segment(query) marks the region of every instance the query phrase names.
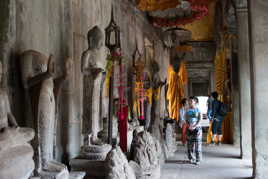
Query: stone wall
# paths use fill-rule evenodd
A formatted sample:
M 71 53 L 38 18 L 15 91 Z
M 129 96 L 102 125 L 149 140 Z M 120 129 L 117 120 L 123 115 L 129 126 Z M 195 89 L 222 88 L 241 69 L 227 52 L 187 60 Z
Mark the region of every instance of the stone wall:
M 215 87 L 215 82 L 213 78 L 215 69 L 214 63 L 215 51 L 216 53 L 215 45 L 216 44 L 211 41 L 206 41 L 208 42 L 193 42 L 189 44 L 193 46 L 193 49 L 191 53 L 187 53 L 185 59 L 187 62 L 187 68 L 189 80 L 188 86 L 189 84 L 188 93 L 190 95 L 200 95 L 205 96 L 212 92 Z
M 267 117 L 267 107 L 268 103 L 267 98 L 268 83 L 267 78 L 268 77 L 267 68 L 268 63 L 267 59 L 268 53 L 267 49 L 268 41 L 268 34 L 267 36 L 268 28 L 267 20 L 268 14 L 268 2 L 263 0 L 257 0 L 253 2 L 249 0 L 249 22 L 250 44 L 250 61 L 251 82 L 251 92 L 252 114 L 252 134 L 253 138 L 252 142 L 253 160 L 254 178 L 259 179 L 263 178 L 267 178 L 268 170 L 266 166 L 268 165 L 267 145 L 268 127 L 263 120 Z
M 63 66 L 64 62 L 67 57 L 72 57 L 74 61 L 74 76 L 70 84 L 64 86 L 60 98 L 58 118 L 57 156 L 60 161 L 67 146 L 71 152 L 71 157 L 75 156 L 79 151 L 81 138 L 83 85 L 81 72 L 80 68 L 81 64 L 81 55 L 83 51 L 87 49 L 87 39 L 86 37 L 88 30 L 97 24 L 103 31 L 110 21 L 111 7 L 113 1 L 115 16 L 115 20 L 120 27 L 122 32 L 121 41 L 123 54 L 127 61 L 127 66 L 131 64 L 132 57 L 135 47 L 136 39 L 140 51 L 144 54 L 144 38 L 148 38 L 154 45 L 155 53 L 155 59 L 160 66 L 160 74 L 162 81 L 166 78 L 169 54 L 169 51 L 163 47 L 159 31 L 155 29 L 149 24 L 144 15 L 133 6 L 132 3 L 121 0 L 100 0 L 96 1 L 82 0 L 26 0 L 5 0 L 0 2 L 1 13 L 5 19 L 1 20 L 0 29 L 1 37 L 10 37 L 1 39 L 1 56 L 4 62 L 6 72 L 7 86 L 9 91 L 14 113 L 19 123 L 23 125 L 27 124 L 27 116 L 23 113 L 28 106 L 24 105 L 23 90 L 20 78 L 20 73 L 18 61 L 19 56 L 24 50 L 33 49 L 39 51 L 47 56 L 53 53 L 56 63 L 56 73 L 59 75 L 63 73 Z M 103 57 L 98 62 L 105 68 L 107 49 L 103 46 Z M 160 116 L 163 117 L 164 105 L 161 99 L 161 112 L 157 119 L 158 121 Z M 69 135 L 63 132 L 67 130 L 74 135 Z M 8 45 L 3 46 L 2 42 Z M 164 95 L 160 96 L 163 100 Z M 3 12 L 2 9 L 8 10 Z

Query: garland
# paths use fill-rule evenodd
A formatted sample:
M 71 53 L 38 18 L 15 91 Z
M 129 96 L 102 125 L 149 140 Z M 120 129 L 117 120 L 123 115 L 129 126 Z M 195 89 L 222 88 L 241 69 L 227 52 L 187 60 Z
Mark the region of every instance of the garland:
M 114 61 L 119 61 L 120 59 L 124 60 L 122 58 L 122 54 L 119 52 L 115 52 L 111 54 L 108 54 L 106 60 L 107 61 L 105 69 L 106 73 L 105 80 L 105 95 L 108 96 L 109 92 L 110 78 L 112 74 L 113 71 Z
M 167 18 L 153 17 L 152 21 L 153 23 L 153 25 L 160 27 L 167 27 L 174 26 L 183 25 L 194 22 L 194 21 L 199 20 L 208 15 L 208 5 L 200 4 L 191 4 L 191 8 L 193 12 L 192 16 L 188 17 L 179 17 Z
M 153 25 L 160 27 L 166 27 L 183 25 L 191 23 L 197 20 L 199 20 L 208 15 L 208 6 L 211 1 L 212 0 L 187 0 L 191 5 L 190 7 L 193 13 L 191 16 L 187 17 L 176 16 L 171 18 L 153 17 L 152 16 L 152 21 Z

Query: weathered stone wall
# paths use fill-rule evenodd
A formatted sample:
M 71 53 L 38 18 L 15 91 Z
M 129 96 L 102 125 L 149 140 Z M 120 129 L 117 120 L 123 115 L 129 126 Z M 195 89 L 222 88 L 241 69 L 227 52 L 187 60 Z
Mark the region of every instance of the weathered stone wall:
M 216 49 L 215 50 L 215 45 L 212 41 L 210 42 L 194 42 L 190 44 L 194 47 L 191 53 L 187 53 L 185 59 L 187 62 L 187 68 L 189 80 L 189 84 L 188 95 L 203 95 L 203 96 L 207 95 L 211 92 L 212 92 L 215 87 L 215 82 L 213 78 L 215 69 L 214 64 L 214 60 Z
M 26 0 L 5 0 L 0 3 L 1 15 L 5 19 L 1 20 L 0 28 L 1 36 L 1 56 L 4 60 L 4 64 L 8 70 L 6 74 L 8 81 L 7 86 L 11 94 L 13 110 L 18 120 L 21 124 L 26 124 L 27 118 L 24 113 L 25 109 L 30 106 L 24 106 L 23 90 L 21 82 L 18 60 L 20 53 L 25 50 L 32 49 L 39 51 L 47 56 L 52 53 L 55 58 L 57 75 L 63 74 L 63 66 L 64 62 L 67 57 L 72 57 L 74 61 L 74 77 L 69 85 L 65 85 L 60 97 L 58 120 L 57 154 L 59 161 L 67 147 L 71 156 L 75 156 L 79 151 L 81 138 L 82 114 L 82 91 L 83 87 L 81 70 L 80 69 L 82 52 L 87 49 L 87 31 L 97 24 L 103 31 L 110 21 L 111 7 L 112 1 L 115 14 L 115 20 L 122 30 L 121 41 L 123 54 L 130 66 L 132 55 L 135 48 L 136 38 L 139 49 L 144 54 L 144 37 L 148 38 L 154 45 L 155 51 L 155 59 L 160 66 L 160 75 L 162 80 L 166 79 L 169 51 L 164 48 L 161 40 L 160 33 L 149 24 L 144 15 L 134 8 L 132 4 L 123 0 L 100 0 L 96 1 L 82 0 Z M 100 64 L 105 68 L 107 50 L 104 46 L 102 59 L 98 59 Z M 161 110 L 159 118 L 164 116 L 164 107 L 161 99 Z M 3 47 L 2 42 L 9 45 Z M 63 135 L 59 135 L 61 131 Z M 160 96 L 163 99 L 164 95 Z

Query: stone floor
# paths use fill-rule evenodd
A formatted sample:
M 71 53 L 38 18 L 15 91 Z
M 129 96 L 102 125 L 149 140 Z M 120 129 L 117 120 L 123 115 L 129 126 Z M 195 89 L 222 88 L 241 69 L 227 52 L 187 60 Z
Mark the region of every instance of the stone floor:
M 177 151 L 174 156 L 167 160 L 165 164 L 162 167 L 162 174 L 161 179 L 232 179 L 230 178 L 239 179 L 250 179 L 252 175 L 252 165 L 250 160 L 243 160 L 239 159 L 239 148 L 234 147 L 230 145 L 212 146 L 203 145 L 203 159 L 200 165 L 198 166 L 189 163 L 186 156 L 186 147 L 179 145 Z

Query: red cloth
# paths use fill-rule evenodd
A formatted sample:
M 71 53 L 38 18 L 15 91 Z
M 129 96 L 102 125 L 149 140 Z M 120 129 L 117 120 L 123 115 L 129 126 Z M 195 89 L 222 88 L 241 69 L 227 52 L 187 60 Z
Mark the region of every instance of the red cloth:
M 128 106 L 125 106 L 120 108 L 117 114 L 118 115 L 119 123 L 120 142 L 120 146 L 123 152 L 127 152 L 127 124 L 128 110 Z
M 187 130 L 188 126 L 189 128 L 188 124 L 184 123 L 186 124 L 183 124 L 182 129 L 182 134 L 181 138 L 182 144 L 186 144 L 187 138 L 186 134 Z

